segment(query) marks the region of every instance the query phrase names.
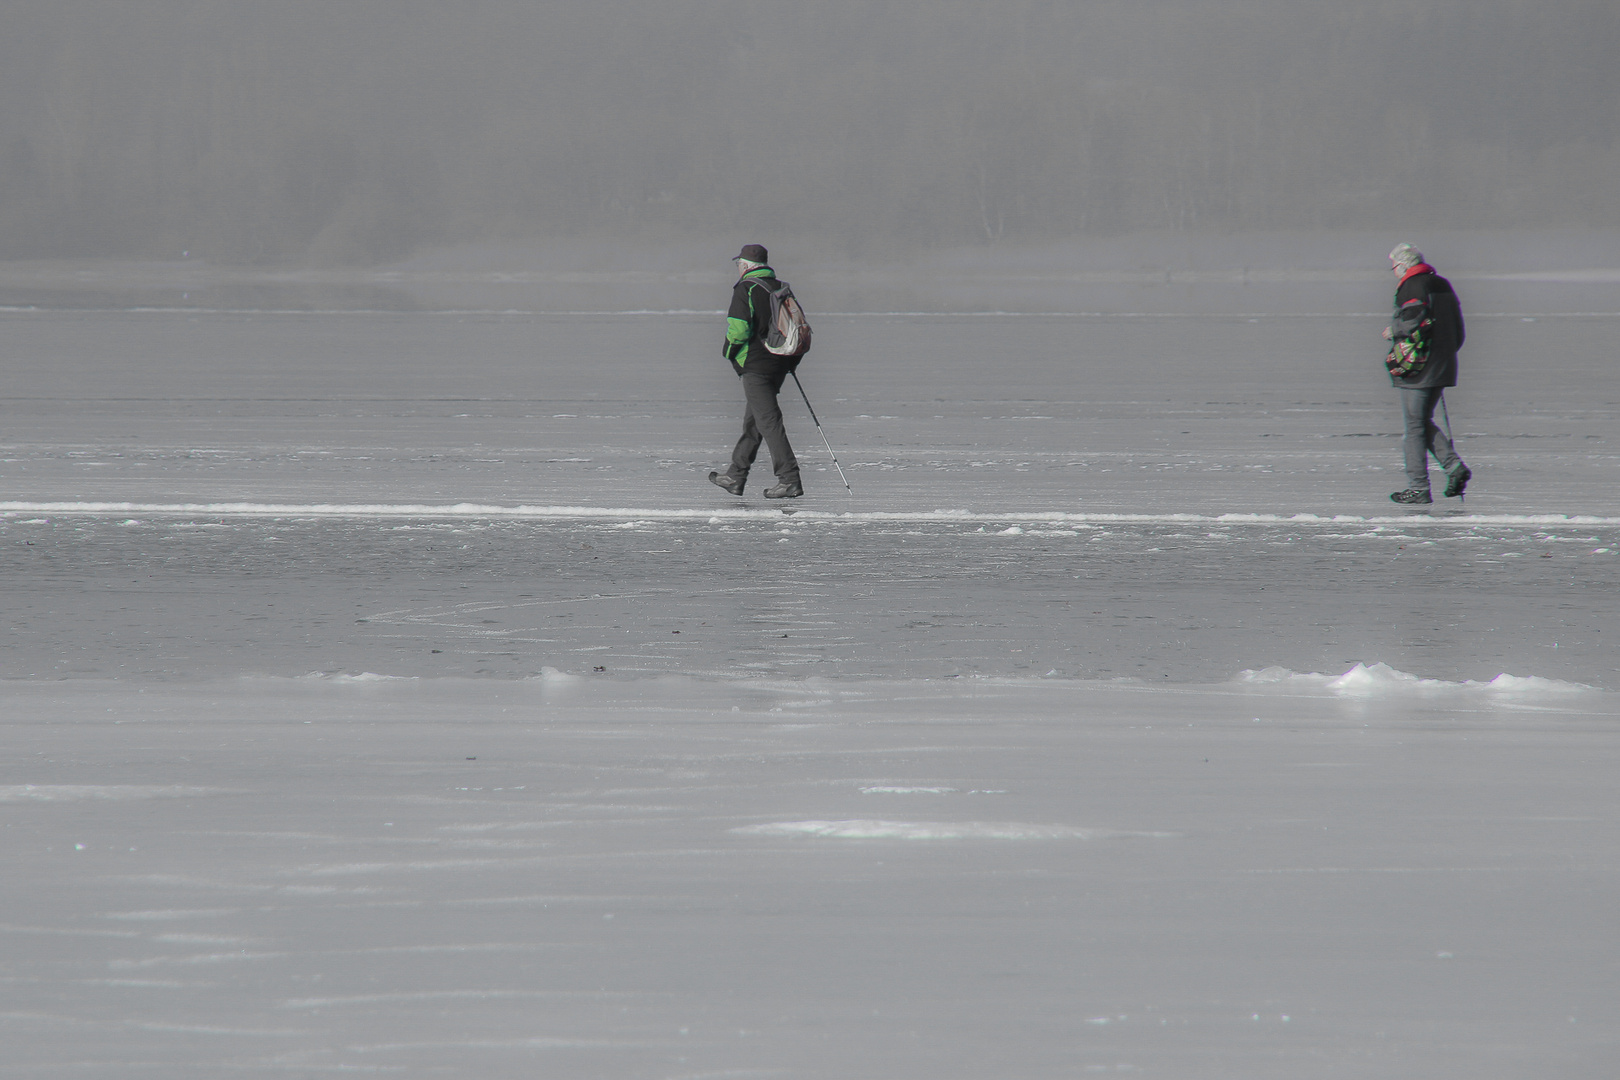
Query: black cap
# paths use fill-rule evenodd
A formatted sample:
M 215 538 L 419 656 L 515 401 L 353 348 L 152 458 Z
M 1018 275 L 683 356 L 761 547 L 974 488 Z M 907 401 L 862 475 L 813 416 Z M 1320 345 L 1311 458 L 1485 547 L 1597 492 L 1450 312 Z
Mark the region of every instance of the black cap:
M 764 246 L 756 244 L 748 244 L 743 246 L 738 255 L 734 257 L 733 261 L 740 260 L 745 260 L 756 263 L 763 264 L 768 263 L 768 251 Z

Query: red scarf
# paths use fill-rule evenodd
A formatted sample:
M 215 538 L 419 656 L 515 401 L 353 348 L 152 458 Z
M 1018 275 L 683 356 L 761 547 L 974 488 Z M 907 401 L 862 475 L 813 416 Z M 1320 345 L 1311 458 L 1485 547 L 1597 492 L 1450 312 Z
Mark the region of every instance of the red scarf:
M 1434 268 L 1426 263 L 1419 263 L 1408 270 L 1400 279 L 1397 286 L 1397 289 L 1412 277 L 1421 273 L 1435 273 Z

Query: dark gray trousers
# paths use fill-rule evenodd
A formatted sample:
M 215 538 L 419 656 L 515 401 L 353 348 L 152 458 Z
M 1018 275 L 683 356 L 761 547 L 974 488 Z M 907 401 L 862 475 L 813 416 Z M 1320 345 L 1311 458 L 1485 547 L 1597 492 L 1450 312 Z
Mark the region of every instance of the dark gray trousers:
M 746 401 L 742 435 L 734 449 L 729 472 L 733 477 L 747 477 L 763 440 L 768 445 L 777 481 L 798 481 L 800 477 L 797 459 L 787 437 L 777 396 L 789 372 L 770 374 L 745 369 L 740 377 Z
M 1462 463 L 1451 441 L 1432 420 L 1444 388 L 1434 387 L 1417 389 L 1401 387 L 1400 391 L 1404 418 L 1403 456 L 1409 490 L 1430 491 L 1427 459 L 1431 453 L 1447 473 Z

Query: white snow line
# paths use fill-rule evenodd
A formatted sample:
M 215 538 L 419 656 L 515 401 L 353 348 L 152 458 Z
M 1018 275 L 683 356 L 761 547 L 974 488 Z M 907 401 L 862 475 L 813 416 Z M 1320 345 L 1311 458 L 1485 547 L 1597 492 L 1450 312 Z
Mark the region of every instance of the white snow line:
M 0 501 L 0 519 L 10 515 L 68 515 L 72 516 L 143 515 L 260 518 L 570 520 L 707 521 L 711 519 L 808 523 L 821 522 L 872 522 L 989 524 L 998 523 L 1290 525 L 1399 525 L 1403 527 L 1491 525 L 1514 526 L 1620 525 L 1620 517 L 1558 514 L 1471 514 L 1371 516 L 1347 515 L 1232 513 L 1101 513 L 1033 509 L 1020 512 L 977 512 L 965 509 L 938 509 L 930 511 L 824 511 L 796 508 L 786 514 L 779 508 L 647 508 L 476 504 L 290 504 L 246 502 L 205 503 L 67 502 Z
M 730 829 L 733 834 L 773 838 L 822 838 L 868 840 L 1092 840 L 1126 838 L 1177 838 L 1181 834 L 1014 822 L 922 822 L 858 819 L 770 822 Z
M 89 802 L 195 798 L 246 793 L 235 789 L 213 787 L 174 785 L 0 785 L 0 803 Z

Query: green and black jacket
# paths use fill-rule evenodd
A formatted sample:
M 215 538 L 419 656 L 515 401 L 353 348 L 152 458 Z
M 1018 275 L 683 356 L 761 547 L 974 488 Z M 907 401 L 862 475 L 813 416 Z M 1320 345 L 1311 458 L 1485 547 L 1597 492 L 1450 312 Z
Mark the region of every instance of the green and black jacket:
M 748 272 L 736 282 L 728 314 L 726 337 L 723 352 L 740 376 L 745 369 L 772 375 L 792 370 L 797 366 L 798 358 L 777 356 L 765 350 L 763 339 L 769 330 L 770 314 L 770 300 L 768 289 L 775 284 L 775 273 L 768 265 Z

